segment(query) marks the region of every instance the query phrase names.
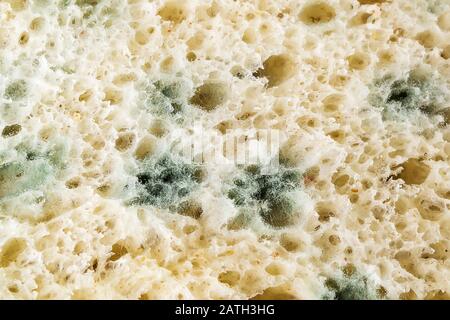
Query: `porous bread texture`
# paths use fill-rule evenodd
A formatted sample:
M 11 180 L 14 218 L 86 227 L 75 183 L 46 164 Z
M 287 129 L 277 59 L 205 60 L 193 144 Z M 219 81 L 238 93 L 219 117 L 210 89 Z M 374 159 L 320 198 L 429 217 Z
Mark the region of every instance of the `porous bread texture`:
M 312 299 L 344 297 L 402 299 L 448 299 L 450 295 L 450 164 L 449 88 L 450 84 L 450 3 L 445 0 L 422 1 L 344 0 L 156 1 L 132 0 L 0 0 L 0 6 L 0 172 L 0 298 L 9 299 Z M 151 205 L 126 205 L 133 196 L 141 161 L 165 153 L 170 133 L 179 128 L 192 135 L 191 124 L 226 135 L 228 129 L 276 129 L 282 132 L 281 156 L 303 175 L 298 222 L 281 228 L 229 227 L 239 210 L 225 192 L 240 168 L 205 164 L 202 181 L 188 195 L 197 202 L 187 210 L 159 208 Z M 423 69 L 442 99 L 427 113 L 422 102 L 412 105 L 413 111 L 383 118 L 386 102 L 417 101 L 408 89 L 389 96 L 390 82 L 376 105 L 368 97 L 378 90 L 373 85 L 381 79 L 404 80 L 412 70 Z M 345 278 L 360 280 L 356 293 L 349 294 Z M 157 112 L 148 105 L 173 106 L 168 112 Z M 31 175 L 37 164 L 45 178 Z M 16 174 L 20 185 L 10 183 Z M 171 101 L 172 88 L 179 94 Z M 359 292 L 368 285 L 371 293 Z

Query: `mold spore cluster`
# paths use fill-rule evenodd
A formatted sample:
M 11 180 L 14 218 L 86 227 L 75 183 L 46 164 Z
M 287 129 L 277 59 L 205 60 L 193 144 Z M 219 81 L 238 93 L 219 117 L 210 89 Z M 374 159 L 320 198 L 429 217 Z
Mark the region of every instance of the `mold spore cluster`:
M 244 216 L 255 213 L 267 224 L 276 228 L 288 226 L 294 222 L 295 214 L 295 198 L 290 192 L 300 188 L 301 182 L 301 175 L 293 169 L 287 169 L 283 167 L 275 169 L 277 172 L 269 173 L 262 172 L 261 167 L 257 165 L 250 165 L 245 168 L 242 174 L 232 180 L 232 186 L 229 190 L 227 195 L 237 207 L 241 207 L 243 212 L 237 219 L 240 220 L 246 219 Z M 246 218 L 251 221 L 251 217 Z
M 447 108 L 445 104 L 448 98 L 448 93 L 442 83 L 442 79 L 438 79 L 422 70 L 417 69 L 409 72 L 406 76 L 396 79 L 394 75 L 387 75 L 382 78 L 375 81 L 373 91 L 369 98 L 370 102 L 375 106 L 381 108 L 385 119 L 391 119 L 400 120 L 406 117 L 417 117 L 418 114 L 423 114 L 430 117 L 445 113 Z
M 131 205 L 143 204 L 150 205 L 162 208 L 167 208 L 177 204 L 182 199 L 186 198 L 192 191 L 196 189 L 201 181 L 201 168 L 192 164 L 184 163 L 183 160 L 175 159 L 168 154 L 166 154 L 154 159 L 150 158 L 145 160 L 136 176 L 138 187 L 138 196 L 130 201 Z

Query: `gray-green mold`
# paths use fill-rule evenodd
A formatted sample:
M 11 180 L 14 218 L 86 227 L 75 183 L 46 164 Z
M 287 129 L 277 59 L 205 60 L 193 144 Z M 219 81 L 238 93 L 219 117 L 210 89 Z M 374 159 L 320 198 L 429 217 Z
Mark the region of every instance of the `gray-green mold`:
M 177 119 L 182 119 L 188 105 L 189 105 L 188 100 L 192 90 L 191 86 L 188 81 L 180 77 L 172 77 L 165 79 L 161 79 L 154 81 L 145 87 L 144 92 L 144 108 L 148 110 L 152 113 L 158 116 L 168 116 Z
M 380 109 L 384 120 L 401 120 L 412 119 L 420 114 L 430 116 L 437 115 L 444 106 L 445 98 L 444 85 L 437 77 L 421 69 L 413 69 L 404 77 L 398 78 L 391 74 L 389 74 L 377 80 L 372 84 L 370 93 L 368 98 L 371 105 Z
M 377 291 L 375 284 L 365 276 L 361 274 L 352 266 L 351 268 L 344 268 L 342 274 L 336 277 L 330 277 L 325 280 L 325 285 L 327 292 L 321 298 L 325 300 L 375 300 L 384 298 L 382 293 L 381 286 Z
M 29 160 L 19 162 L 17 161 L 6 163 L 0 166 L 0 200 L 4 198 L 16 196 L 30 190 L 37 190 L 48 181 L 50 176 L 53 172 L 53 167 L 44 159 L 39 159 Z
M 28 91 L 27 84 L 25 80 L 20 79 L 11 82 L 7 85 L 4 91 L 4 96 L 5 98 L 13 101 L 20 100 L 26 97 Z
M 7 152 L 3 151 L 0 158 L 5 159 L 0 166 L 0 201 L 18 196 L 28 191 L 40 190 L 42 188 L 55 177 L 59 171 L 65 168 L 66 164 L 67 151 L 65 145 L 61 144 L 56 144 L 50 147 L 33 148 L 26 143 L 21 143 L 14 148 L 15 157 L 12 160 L 7 154 L 12 152 Z
M 137 196 L 127 202 L 130 205 L 149 205 L 164 209 L 174 209 L 183 200 L 187 199 L 191 192 L 198 188 L 202 178 L 202 171 L 199 166 L 185 162 L 181 159 L 177 158 L 167 153 L 160 156 L 147 158 L 140 163 L 139 169 L 136 175 Z
M 294 223 L 296 204 L 296 200 L 291 193 L 301 188 L 301 174 L 294 169 L 281 166 L 274 172 L 264 173 L 260 165 L 251 165 L 244 168 L 237 177 L 233 179 L 231 188 L 228 190 L 227 195 L 240 210 L 239 214 L 230 224 L 230 228 L 235 229 L 241 227 L 245 227 L 252 222 L 256 214 L 267 225 L 273 228 L 282 228 L 290 225 Z

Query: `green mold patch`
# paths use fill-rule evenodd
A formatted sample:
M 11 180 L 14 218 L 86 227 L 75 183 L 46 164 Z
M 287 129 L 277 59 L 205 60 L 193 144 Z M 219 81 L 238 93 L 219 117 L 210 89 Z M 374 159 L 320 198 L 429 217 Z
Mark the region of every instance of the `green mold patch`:
M 102 0 L 77 0 L 75 1 L 76 5 L 81 6 L 94 6 L 98 5 L 101 1 Z
M 141 162 L 137 175 L 136 173 L 137 183 L 137 196 L 128 202 L 129 205 L 149 205 L 164 209 L 176 210 L 176 208 L 182 201 L 187 199 L 193 190 L 198 189 L 202 176 L 202 171 L 200 167 L 186 162 L 169 154 L 164 154 L 158 157 L 145 159 Z
M 46 183 L 53 172 L 53 168 L 48 162 L 43 159 L 36 159 L 20 162 L 10 162 L 0 166 L 0 199 L 19 195 L 26 191 L 39 189 L 42 185 Z
M 111 18 L 114 18 L 117 14 L 117 9 L 112 5 L 110 1 L 96 0 L 59 0 L 59 7 L 63 9 L 69 8 L 72 5 L 78 7 L 82 14 L 81 18 L 87 27 L 93 27 L 101 23 L 107 28 L 111 26 L 112 23 Z M 70 68 L 67 73 L 72 73 Z M 63 69 L 64 73 L 67 71 Z
M 264 173 L 261 166 L 255 165 L 251 165 L 244 168 L 237 177 L 232 180 L 231 187 L 227 193 L 228 198 L 232 200 L 235 206 L 240 208 L 240 212 L 236 218 L 230 222 L 229 229 L 237 229 L 250 225 L 256 216 L 267 225 L 273 228 L 282 228 L 291 225 L 295 222 L 296 204 L 296 200 L 292 194 L 301 188 L 301 174 L 294 169 L 288 168 L 281 166 L 276 171 L 268 173 Z
M 23 80 L 16 80 L 14 81 L 9 83 L 5 89 L 4 94 L 5 98 L 13 101 L 20 100 L 26 97 L 28 89 L 27 88 L 27 83 Z
M 189 105 L 188 100 L 192 89 L 187 81 L 179 77 L 172 77 L 174 78 L 161 79 L 154 81 L 145 87 L 144 92 L 144 107 L 152 113 L 159 116 L 166 116 L 178 119 L 182 119 L 188 105 Z
M 384 289 L 380 288 L 376 290 L 374 285 L 367 277 L 360 274 L 354 269 L 349 270 L 348 268 L 344 270 L 341 276 L 334 278 L 326 278 L 325 285 L 327 292 L 322 298 L 325 300 L 374 300 L 383 298 L 383 293 Z
M 30 147 L 23 142 L 15 147 L 16 156 L 14 160 L 9 159 L 0 165 L 0 201 L 18 196 L 28 191 L 40 190 L 54 177 L 57 172 L 65 167 L 66 149 L 63 145 L 56 145 L 44 151 Z M 2 152 L 1 158 L 5 159 L 5 152 Z
M 59 1 L 59 5 L 61 8 L 65 8 L 72 4 L 73 4 L 81 8 L 90 7 L 95 7 L 103 1 L 101 0 L 61 0 Z
M 382 110 L 383 120 L 400 120 L 413 119 L 419 115 L 433 116 L 439 114 L 445 100 L 445 94 L 441 82 L 434 76 L 422 70 L 417 69 L 410 71 L 404 78 L 397 78 L 392 75 L 387 75 L 375 81 L 371 87 L 371 91 L 369 95 L 369 103 L 373 106 Z

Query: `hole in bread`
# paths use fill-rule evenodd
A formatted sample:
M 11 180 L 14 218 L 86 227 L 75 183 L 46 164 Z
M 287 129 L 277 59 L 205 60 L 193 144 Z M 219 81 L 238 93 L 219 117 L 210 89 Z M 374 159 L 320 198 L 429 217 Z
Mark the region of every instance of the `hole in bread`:
M 74 253 L 78 255 L 84 252 L 87 248 L 87 246 L 85 242 L 81 241 L 79 241 L 79 243 L 78 241 L 74 247 Z
M 266 34 L 271 32 L 269 31 L 273 31 L 272 30 L 269 24 L 265 23 L 262 23 L 259 28 L 261 34 Z
M 27 0 L 6 0 L 6 2 L 10 4 L 12 10 L 16 11 L 20 11 L 25 9 L 27 6 Z
M 193 97 L 190 99 L 190 103 L 191 103 L 206 111 L 211 111 L 215 109 L 220 105 L 226 102 L 229 98 L 230 93 L 228 85 L 222 82 L 217 82 L 208 82 L 198 87 L 195 92 Z
M 15 136 L 16 135 L 20 132 L 22 128 L 21 125 L 17 124 L 15 124 L 11 125 L 5 126 L 3 130 L 1 135 L 6 138 L 9 137 Z
M 340 130 L 335 130 L 327 134 L 329 136 L 334 140 L 339 143 L 341 143 L 341 144 L 345 142 L 345 139 L 346 135 L 345 131 L 338 129 Z
M 52 137 L 55 135 L 55 131 L 54 127 L 50 126 L 44 126 L 39 132 L 39 136 L 43 141 L 47 141 Z
M 275 262 L 271 263 L 265 268 L 265 269 L 267 273 L 273 276 L 276 276 L 281 275 L 284 273 L 284 269 L 283 266 Z
M 334 76 L 333 74 L 330 78 L 329 84 L 334 87 L 337 88 L 341 88 L 343 87 L 349 82 L 350 78 L 349 76 L 336 74 Z
M 400 251 L 395 254 L 394 258 L 398 261 L 402 268 L 404 269 L 413 275 L 418 276 L 419 276 L 415 259 L 413 255 L 410 251 Z
M 190 62 L 192 62 L 196 60 L 197 58 L 196 54 L 194 54 L 196 53 L 191 51 L 186 54 L 186 59 Z
M 169 131 L 168 126 L 168 124 L 162 120 L 158 119 L 154 119 L 156 120 L 153 120 L 149 128 L 149 132 L 155 136 L 156 137 L 162 137 L 166 135 Z
M 108 101 L 112 104 L 115 105 L 119 104 L 122 100 L 122 93 L 118 90 L 111 88 L 107 88 L 105 91 L 105 96 L 104 101 Z
M 305 116 L 298 118 L 296 121 L 300 128 L 301 127 L 310 127 L 314 128 L 319 126 L 320 125 L 320 121 L 317 119 L 311 116 Z
M 184 20 L 186 19 L 187 13 L 186 7 L 183 5 L 183 1 L 169 1 L 163 6 L 159 9 L 157 14 L 161 17 L 162 20 L 172 22 L 176 24 L 180 23 Z
M 273 287 L 265 289 L 262 293 L 250 298 L 250 300 L 296 300 L 297 298 L 296 296 L 284 288 L 280 286 L 278 287 Z
M 441 40 L 440 35 L 435 32 L 431 30 L 425 30 L 425 31 L 418 33 L 415 38 L 422 46 L 428 49 L 434 48 L 434 47 L 438 46 Z
M 255 18 L 255 14 L 251 13 L 247 13 L 249 14 L 246 14 L 245 19 L 246 17 L 246 20 L 250 21 L 254 19 Z
M 450 256 L 450 252 L 449 251 L 450 249 L 448 240 L 442 240 L 431 244 L 430 246 L 433 250 L 434 252 L 428 257 L 438 260 L 446 261 Z
M 196 50 L 201 48 L 203 44 L 205 37 L 204 33 L 198 32 L 196 34 L 187 41 L 187 45 L 190 50 Z
M 339 188 L 345 186 L 348 182 L 350 178 L 349 175 L 345 174 L 341 175 L 337 174 L 334 174 L 332 180 L 334 185 Z
M 395 60 L 395 53 L 390 50 L 382 50 L 378 53 L 379 63 L 382 64 L 386 64 L 393 63 Z
M 429 220 L 434 221 L 438 221 L 443 215 L 445 211 L 445 205 L 442 201 L 434 200 L 419 198 L 418 201 L 418 208 L 420 213 L 423 218 Z
M 355 203 L 357 203 L 359 199 L 359 195 L 357 194 L 351 194 L 349 197 L 349 201 L 354 204 Z
M 308 25 L 326 23 L 332 20 L 336 15 L 335 9 L 327 3 L 323 2 L 316 3 L 304 6 L 299 15 L 299 19 L 304 23 Z
M 402 167 L 402 171 L 394 178 L 398 179 L 402 179 L 406 184 L 411 185 L 418 185 L 423 183 L 427 178 L 431 170 L 429 166 L 423 162 L 415 158 L 411 158 L 406 161 L 399 166 Z
M 301 250 L 303 247 L 303 243 L 299 237 L 293 234 L 282 234 L 279 241 L 280 241 L 280 245 L 286 250 L 290 252 L 295 252 Z
M 17 285 L 10 285 L 12 286 L 8 286 L 8 291 L 12 293 L 18 293 L 19 291 L 19 287 L 18 289 Z
M 183 232 L 187 235 L 188 235 L 196 231 L 197 229 L 198 228 L 194 225 L 185 225 L 187 226 L 183 227 Z
M 348 25 L 352 27 L 362 25 L 367 23 L 368 19 L 372 16 L 372 13 L 364 12 L 358 12 L 356 15 L 351 18 Z
M 111 251 L 114 254 L 107 260 L 112 261 L 116 261 L 120 259 L 121 257 L 125 256 L 128 252 L 127 248 L 120 242 L 116 242 L 118 243 L 113 244 Z
M 19 255 L 25 250 L 27 245 L 25 240 L 21 238 L 12 238 L 5 242 L 2 247 L 0 254 L 0 267 L 5 268 L 3 267 L 8 267 L 11 263 L 15 262 Z
M 127 150 L 132 146 L 135 139 L 135 134 L 131 132 L 126 132 L 128 133 L 122 133 L 118 135 L 120 136 L 116 139 L 115 144 L 115 148 L 120 151 L 123 152 Z
M 443 190 L 440 190 L 437 192 L 441 197 L 445 199 L 450 200 L 450 190 L 445 189 L 441 189 Z
M 221 9 L 219 3 L 217 1 L 213 1 L 211 5 L 207 10 L 207 14 L 212 18 L 218 15 Z
M 26 32 L 22 32 L 19 38 L 19 44 L 23 45 L 27 44 L 27 43 L 29 39 L 29 34 Z
M 79 96 L 79 101 L 81 102 L 85 101 L 84 102 L 88 101 L 91 96 L 92 96 L 93 92 L 90 90 L 88 90 L 84 92 Z
M 41 17 L 37 17 L 32 20 L 29 27 L 32 31 L 38 31 L 42 29 L 44 25 L 45 21 L 45 19 Z
M 400 299 L 403 300 L 416 300 L 418 298 L 416 293 L 411 289 L 409 291 L 401 293 L 399 296 Z
M 109 193 L 111 190 L 111 184 L 107 183 L 103 183 L 103 184 L 96 188 L 97 193 L 100 195 L 105 197 L 109 195 Z
M 323 108 L 325 112 L 333 113 L 334 112 L 338 111 L 344 100 L 344 97 L 341 95 L 336 94 L 332 94 L 323 99 Z
M 450 59 L 450 45 L 448 45 L 444 47 L 441 54 L 442 58 L 446 59 Z
M 252 44 L 256 42 L 257 40 L 257 36 L 255 30 L 251 28 L 248 28 L 244 33 L 242 37 L 242 39 L 245 43 L 250 44 Z
M 151 300 L 150 295 L 147 293 L 143 293 L 139 296 L 138 300 Z
M 135 156 L 138 160 L 142 160 L 147 157 L 152 155 L 156 150 L 157 146 L 157 141 L 154 137 L 147 135 L 141 139 L 135 151 Z
M 235 217 L 230 220 L 227 225 L 227 229 L 230 230 L 234 230 L 234 231 L 242 229 L 246 227 L 250 224 L 251 220 L 251 219 L 248 215 L 240 213 Z
M 331 235 L 328 237 L 328 241 L 331 245 L 336 246 L 341 243 L 340 237 L 337 235 Z
M 173 57 L 169 56 L 170 57 L 166 57 L 162 62 L 161 60 L 160 66 L 161 70 L 165 72 L 171 72 L 175 69 L 176 63 L 175 59 Z
M 222 134 L 224 135 L 228 132 L 226 131 L 229 130 L 233 127 L 233 122 L 229 120 L 224 120 L 216 125 L 215 128 L 216 129 Z
M 424 299 L 427 300 L 450 300 L 450 293 L 440 290 L 434 290 L 427 293 Z
M 195 219 L 199 219 L 202 215 L 203 211 L 201 204 L 194 200 L 186 200 L 179 204 L 177 212 L 181 215 L 186 216 L 188 216 Z
M 135 40 L 138 44 L 143 45 L 147 44 L 149 40 L 149 36 L 148 32 L 139 30 L 135 34 Z
M 246 69 L 239 65 L 234 65 L 230 70 L 230 72 L 233 76 L 238 78 L 239 79 L 243 79 L 245 77 L 247 73 Z
M 328 222 L 330 219 L 331 218 L 336 216 L 335 211 L 330 203 L 327 203 L 321 202 L 317 204 L 316 208 L 316 212 L 318 213 L 320 222 Z
M 80 177 L 74 177 L 70 179 L 65 183 L 65 184 L 67 188 L 72 189 L 78 188 L 81 182 Z
M 366 68 L 370 63 L 370 57 L 366 54 L 361 52 L 357 52 L 347 57 L 347 60 L 350 68 L 356 70 L 362 70 Z
M 219 274 L 218 280 L 223 283 L 227 284 L 230 286 L 234 286 L 238 283 L 240 279 L 240 275 L 239 272 L 235 271 L 227 271 Z
M 438 25 L 442 31 L 450 31 L 450 10 L 441 14 L 438 18 Z
M 270 88 L 281 84 L 292 77 L 296 71 L 296 65 L 294 61 L 286 54 L 282 54 L 278 55 L 273 55 L 266 59 L 263 63 L 263 68 L 258 69 L 255 75 L 258 77 L 265 77 L 269 80 L 267 86 Z
M 339 104 L 329 103 L 331 104 L 324 104 L 323 108 L 325 112 L 329 113 L 333 113 L 339 110 Z
M 392 0 L 358 0 L 358 2 L 362 5 L 379 4 L 391 1 Z
M 133 73 L 123 73 L 125 74 L 120 74 L 115 77 L 113 81 L 114 84 L 117 85 L 122 85 L 129 82 L 134 81 L 137 79 L 136 75 Z

